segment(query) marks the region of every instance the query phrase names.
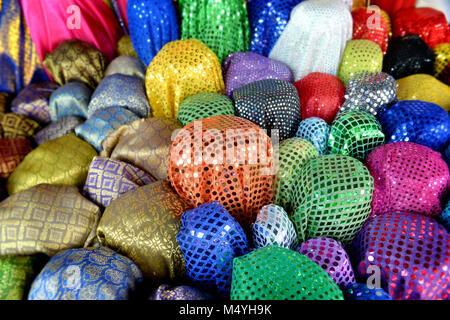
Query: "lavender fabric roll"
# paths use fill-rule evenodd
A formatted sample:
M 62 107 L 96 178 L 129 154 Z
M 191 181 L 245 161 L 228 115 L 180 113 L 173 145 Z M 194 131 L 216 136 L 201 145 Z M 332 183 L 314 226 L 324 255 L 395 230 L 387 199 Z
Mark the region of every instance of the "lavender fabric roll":
M 34 138 L 35 142 L 39 145 L 47 141 L 61 137 L 69 133 L 74 132 L 76 127 L 84 122 L 84 119 L 79 117 L 65 117 L 59 119 L 55 122 L 52 122 L 37 133 Z

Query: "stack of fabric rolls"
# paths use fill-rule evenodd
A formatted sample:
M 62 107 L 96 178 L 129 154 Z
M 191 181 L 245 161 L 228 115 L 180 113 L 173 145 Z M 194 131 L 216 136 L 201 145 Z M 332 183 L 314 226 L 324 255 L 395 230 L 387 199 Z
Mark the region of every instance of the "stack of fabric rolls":
M 381 1 L 313 0 L 0 0 L 0 299 L 7 300 L 254 300 L 450 300 L 450 173 L 450 49 L 449 4 L 444 1 Z

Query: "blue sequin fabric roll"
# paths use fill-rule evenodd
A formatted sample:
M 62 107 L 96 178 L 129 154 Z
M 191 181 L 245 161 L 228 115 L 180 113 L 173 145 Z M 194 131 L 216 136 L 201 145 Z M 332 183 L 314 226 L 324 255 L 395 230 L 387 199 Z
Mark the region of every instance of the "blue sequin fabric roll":
M 325 120 L 317 117 L 312 117 L 301 121 L 296 134 L 296 137 L 302 138 L 307 140 L 311 142 L 315 146 L 321 156 L 329 153 L 328 148 L 328 141 L 330 133 L 330 127 Z
M 379 288 L 369 287 L 365 284 L 357 283 L 346 286 L 343 290 L 345 300 L 393 300 L 383 289 Z

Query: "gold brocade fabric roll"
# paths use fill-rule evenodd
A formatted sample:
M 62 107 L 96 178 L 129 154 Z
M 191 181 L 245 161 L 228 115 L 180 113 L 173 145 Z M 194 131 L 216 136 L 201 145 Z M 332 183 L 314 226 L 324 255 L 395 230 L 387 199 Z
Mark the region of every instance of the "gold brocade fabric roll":
M 122 126 L 108 135 L 102 142 L 103 150 L 100 155 L 103 156 L 129 163 L 147 172 L 157 179 L 162 180 L 166 179 L 167 175 L 168 162 L 169 154 L 172 143 L 171 137 L 174 130 L 183 128 L 181 124 L 177 119 L 159 118 L 151 118 L 137 120 Z
M 176 118 L 178 113 L 179 106 L 183 100 L 195 94 L 205 92 L 213 92 L 225 94 L 225 87 L 222 75 L 222 70 L 221 65 L 215 53 L 202 42 L 196 39 L 188 39 L 174 41 L 167 43 L 158 53 L 154 58 L 147 69 L 146 78 L 146 89 L 149 102 L 155 117 L 161 117 Z
M 63 42 L 51 53 L 46 56 L 43 63 L 57 84 L 61 86 L 70 82 L 79 81 L 84 83 L 94 89 L 96 87 L 103 77 L 106 64 L 106 59 L 102 52 L 93 46 L 80 40 L 68 40 Z
M 7 182 L 7 190 L 10 195 L 37 185 L 45 183 L 56 185 L 60 184 L 76 186 L 83 186 L 86 179 L 91 161 L 97 154 L 94 148 L 86 142 L 71 133 L 62 137 L 45 142 L 39 146 L 27 155 L 10 176 Z
M 185 264 L 182 252 L 175 237 L 181 228 L 181 215 L 189 208 L 171 188 L 167 181 L 159 181 L 138 188 L 122 195 L 111 203 L 105 210 L 97 229 L 97 235 L 101 245 L 107 246 L 125 255 L 135 262 L 141 270 L 144 277 L 159 281 L 181 278 L 185 275 Z
M 89 245 L 95 236 L 95 229 L 98 223 L 100 212 L 99 207 L 84 198 L 74 186 L 42 184 L 17 193 L 9 197 L 0 203 L 0 256 L 17 255 L 29 255 L 43 253 L 52 256 L 60 251 L 72 248 L 78 248 Z
M 0 257 L 0 300 L 22 300 L 24 297 L 28 288 L 33 280 L 34 272 L 33 264 L 36 256 L 7 256 L 5 257 Z
M 0 125 L 2 134 L 4 138 L 27 138 L 33 136 L 40 128 L 39 124 L 33 120 L 29 119 L 17 114 L 11 113 L 0 114 Z
M 129 56 L 133 57 L 138 58 L 138 57 L 137 53 L 136 53 L 131 41 L 130 35 L 123 35 L 117 44 L 117 51 L 120 57 L 121 56 Z

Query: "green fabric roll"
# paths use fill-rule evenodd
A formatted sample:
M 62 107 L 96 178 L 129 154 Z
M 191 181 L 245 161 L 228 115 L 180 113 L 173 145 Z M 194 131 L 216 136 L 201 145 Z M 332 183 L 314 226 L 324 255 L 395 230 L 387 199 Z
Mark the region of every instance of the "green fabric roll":
M 34 267 L 35 256 L 7 256 L 5 257 L 0 257 L 0 300 L 22 300 L 26 295 L 33 278 L 35 272 Z

